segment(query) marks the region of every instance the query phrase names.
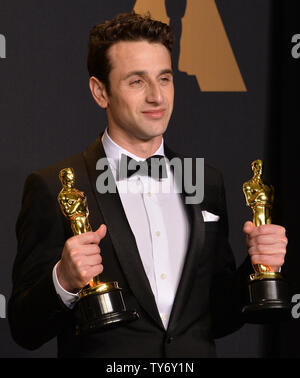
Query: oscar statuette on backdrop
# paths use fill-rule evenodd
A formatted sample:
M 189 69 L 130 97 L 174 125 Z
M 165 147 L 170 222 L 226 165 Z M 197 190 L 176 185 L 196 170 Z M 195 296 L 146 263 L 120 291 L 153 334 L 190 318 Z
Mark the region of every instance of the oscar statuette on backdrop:
M 275 321 L 286 320 L 290 314 L 291 307 L 290 302 L 290 295 L 288 285 L 281 272 L 274 272 L 270 266 L 261 264 L 253 264 L 254 273 L 249 276 L 249 303 L 243 308 L 243 312 L 247 321 L 251 323 L 262 323 Z M 273 185 L 266 185 L 262 179 L 262 173 L 263 161 L 258 159 L 252 162 L 251 166 L 253 173 L 253 177 L 248 181 L 243 184 L 243 190 L 246 200 L 246 204 L 253 210 L 253 222 L 257 227 L 261 225 L 272 223 L 271 214 L 271 210 L 273 206 L 274 198 L 274 189 Z
M 77 324 L 76 325 L 76 334 L 79 335 L 98 332 L 109 327 L 116 326 L 138 319 L 138 314 L 134 311 L 127 311 L 125 305 L 122 294 L 122 290 L 116 281 L 110 282 L 101 282 L 99 275 L 91 280 L 79 293 L 80 298 L 76 306 L 75 311 Z M 60 171 L 59 178 L 62 184 L 62 188 L 58 196 L 58 200 L 62 213 L 70 222 L 72 231 L 75 236 L 92 230 L 88 219 L 89 211 L 85 194 L 74 187 L 75 183 L 75 177 L 73 168 L 65 168 Z

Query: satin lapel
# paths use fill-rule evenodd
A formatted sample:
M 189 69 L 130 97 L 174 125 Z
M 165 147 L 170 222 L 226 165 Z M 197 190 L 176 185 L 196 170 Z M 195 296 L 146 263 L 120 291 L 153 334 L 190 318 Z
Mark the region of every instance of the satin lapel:
M 181 198 L 185 206 L 189 221 L 190 221 L 190 238 L 182 274 L 176 294 L 170 317 L 169 322 L 168 329 L 171 333 L 176 328 L 186 301 L 193 284 L 193 278 L 195 277 L 201 255 L 201 250 L 203 246 L 205 237 L 204 232 L 205 230 L 203 217 L 200 204 L 186 204 L 185 199 L 188 194 L 184 192 L 184 186 L 182 181 L 183 194 L 181 194 Z M 180 158 L 182 162 L 183 172 L 182 178 L 184 175 L 184 158 L 174 154 L 166 145 L 165 147 L 165 153 L 169 160 L 175 157 Z M 193 177 L 193 182 L 195 182 L 195 177 Z
M 134 236 L 132 232 L 122 205 L 118 192 L 114 193 L 109 193 L 99 194 L 96 188 L 96 181 L 100 174 L 104 172 L 106 168 L 103 170 L 96 170 L 96 166 L 98 159 L 106 157 L 100 137 L 83 153 L 86 163 L 90 182 L 100 210 L 103 216 L 111 240 L 125 276 L 132 291 L 143 308 L 153 319 L 158 324 L 163 327 L 152 291 L 141 260 Z M 114 276 L 110 279 L 114 280 Z

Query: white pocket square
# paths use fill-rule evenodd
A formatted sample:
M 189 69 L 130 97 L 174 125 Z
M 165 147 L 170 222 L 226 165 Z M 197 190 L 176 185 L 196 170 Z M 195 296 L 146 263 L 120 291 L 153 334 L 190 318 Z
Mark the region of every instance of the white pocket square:
M 203 212 L 202 210 L 202 214 L 203 216 L 204 222 L 217 222 L 220 218 L 219 216 L 204 210 Z

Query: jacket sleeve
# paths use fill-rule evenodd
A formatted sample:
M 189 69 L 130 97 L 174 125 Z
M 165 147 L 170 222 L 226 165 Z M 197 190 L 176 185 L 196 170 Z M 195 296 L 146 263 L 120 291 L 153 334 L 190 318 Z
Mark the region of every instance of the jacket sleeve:
M 15 341 L 21 346 L 28 349 L 35 349 L 56 336 L 62 329 L 71 312 L 62 302 L 55 290 L 52 278 L 52 271 L 55 264 L 60 259 L 66 236 L 56 199 L 51 193 L 42 177 L 37 173 L 33 173 L 27 179 L 25 184 L 21 209 L 16 226 L 18 249 L 13 268 L 13 289 L 8 304 L 8 319 L 12 335 Z
M 219 175 L 219 186 L 218 204 L 220 217 L 219 232 L 215 253 L 214 268 L 214 273 L 212 278 L 211 295 L 211 309 L 214 338 L 222 337 L 233 332 L 241 327 L 245 322 L 242 312 L 242 308 L 246 303 L 248 299 L 248 278 L 250 273 L 252 273 L 252 267 L 250 259 L 247 254 L 244 261 L 239 268 L 236 268 L 235 260 L 228 238 L 228 224 L 225 191 L 222 177 Z

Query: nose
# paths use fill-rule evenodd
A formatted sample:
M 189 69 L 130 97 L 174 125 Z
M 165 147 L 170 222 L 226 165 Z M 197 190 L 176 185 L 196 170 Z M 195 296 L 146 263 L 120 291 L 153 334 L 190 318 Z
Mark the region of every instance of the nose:
M 161 104 L 163 101 L 163 97 L 160 85 L 158 84 L 160 83 L 149 83 L 147 90 L 146 100 L 148 103 L 157 104 Z

